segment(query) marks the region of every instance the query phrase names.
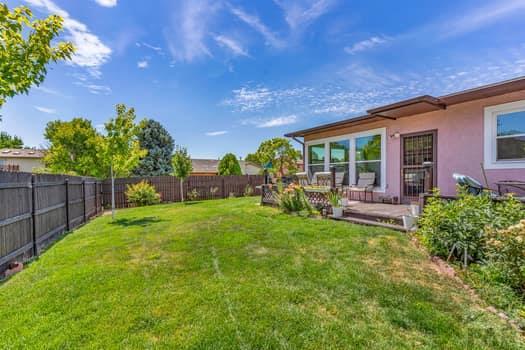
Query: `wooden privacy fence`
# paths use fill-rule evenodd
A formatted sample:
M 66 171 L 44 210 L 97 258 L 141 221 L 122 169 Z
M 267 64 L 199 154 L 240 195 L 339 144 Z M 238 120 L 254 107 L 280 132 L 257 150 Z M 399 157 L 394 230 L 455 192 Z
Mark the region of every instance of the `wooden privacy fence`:
M 260 190 L 256 188 L 264 183 L 264 175 L 241 175 L 237 176 L 190 176 L 183 182 L 184 198 L 188 198 L 188 192 L 196 190 L 198 200 L 226 198 L 231 195 L 236 196 L 243 196 L 248 185 L 251 187 L 254 195 L 260 195 Z M 180 189 L 180 181 L 177 177 L 171 176 L 156 176 L 152 177 L 136 177 L 115 179 L 115 207 L 122 208 L 131 206 L 127 201 L 125 194 L 128 185 L 137 183 L 144 180 L 154 186 L 156 191 L 160 193 L 162 202 L 177 202 L 181 200 Z M 105 180 L 102 186 L 103 198 L 103 202 L 105 206 L 111 205 L 111 180 Z
M 68 176 L 64 175 L 36 174 L 17 172 L 0 172 L 0 272 L 4 270 L 9 263 L 15 260 L 23 260 L 39 254 L 39 251 L 48 245 L 62 233 L 71 230 L 85 222 L 90 218 L 102 212 L 101 182 L 93 178 Z

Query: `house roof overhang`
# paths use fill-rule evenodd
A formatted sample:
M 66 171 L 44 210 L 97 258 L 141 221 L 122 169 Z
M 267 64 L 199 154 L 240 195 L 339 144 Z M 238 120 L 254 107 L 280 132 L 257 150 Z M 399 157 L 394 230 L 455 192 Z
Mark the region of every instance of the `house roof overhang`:
M 427 95 L 420 96 L 371 109 L 364 115 L 343 120 L 306 129 L 296 131 L 285 134 L 286 137 L 303 137 L 306 135 L 339 128 L 359 125 L 372 122 L 383 119 L 395 120 L 399 118 L 421 114 L 444 109 L 451 105 L 491 97 L 522 90 L 525 90 L 525 76 L 514 79 L 500 82 L 458 92 L 438 97 Z

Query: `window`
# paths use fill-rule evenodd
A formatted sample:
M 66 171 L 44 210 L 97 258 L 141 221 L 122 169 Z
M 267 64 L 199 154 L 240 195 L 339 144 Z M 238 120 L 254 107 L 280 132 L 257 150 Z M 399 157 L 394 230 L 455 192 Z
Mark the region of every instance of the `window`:
M 335 167 L 339 182 L 342 175 L 343 185 L 349 185 L 356 184 L 360 174 L 364 172 L 372 172 L 376 174 L 376 178 L 375 183 L 379 191 L 383 191 L 387 188 L 384 176 L 386 169 L 386 128 L 379 128 L 362 132 L 312 141 L 306 143 L 307 153 L 306 161 L 308 174 L 312 177 L 315 172 L 330 171 L 330 167 Z
M 376 174 L 375 181 L 376 186 L 381 184 L 381 135 L 373 135 L 371 136 L 359 137 L 355 139 L 356 145 L 355 157 L 356 179 L 359 179 L 359 173 L 372 172 Z
M 330 167 L 336 167 L 336 173 L 340 173 L 342 176 L 343 184 L 348 185 L 349 183 L 349 162 L 350 144 L 349 139 L 345 140 L 330 142 Z
M 511 168 L 525 168 L 525 101 L 514 102 L 485 108 L 485 112 L 484 163 L 486 169 Z
M 325 144 L 317 144 L 308 146 L 308 168 L 309 176 L 311 177 L 317 172 L 324 172 L 325 152 Z
M 518 111 L 520 112 L 515 112 L 497 115 L 496 158 L 497 161 L 504 160 L 525 160 L 525 111 Z

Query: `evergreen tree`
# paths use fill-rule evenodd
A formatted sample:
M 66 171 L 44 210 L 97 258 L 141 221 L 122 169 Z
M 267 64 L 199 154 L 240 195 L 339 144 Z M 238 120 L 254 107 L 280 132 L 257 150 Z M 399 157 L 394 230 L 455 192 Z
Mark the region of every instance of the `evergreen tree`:
M 173 171 L 172 163 L 171 159 L 174 148 L 174 140 L 166 129 L 157 121 L 150 119 L 146 119 L 141 122 L 138 138 L 141 149 L 148 151 L 147 155 L 141 159 L 137 167 L 133 170 L 133 174 L 139 176 L 149 176 L 170 175 Z

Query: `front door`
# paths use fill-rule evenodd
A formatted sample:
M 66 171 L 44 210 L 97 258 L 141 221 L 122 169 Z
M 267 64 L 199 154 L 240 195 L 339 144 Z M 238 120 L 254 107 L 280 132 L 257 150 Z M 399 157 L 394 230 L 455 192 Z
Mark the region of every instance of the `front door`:
M 419 194 L 427 192 L 436 186 L 436 177 L 437 159 L 436 155 L 437 133 L 435 130 L 426 132 L 402 135 L 401 144 L 401 196 L 404 203 L 418 200 Z

